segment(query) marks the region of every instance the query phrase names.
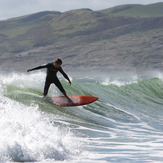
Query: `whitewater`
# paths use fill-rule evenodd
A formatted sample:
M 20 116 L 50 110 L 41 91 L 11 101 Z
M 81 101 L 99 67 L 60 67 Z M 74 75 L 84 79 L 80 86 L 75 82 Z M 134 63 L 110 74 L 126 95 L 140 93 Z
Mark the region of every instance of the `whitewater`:
M 123 162 L 144 163 L 163 162 L 163 75 L 160 73 L 146 77 L 140 77 L 135 75 L 119 77 L 115 75 L 114 77 L 108 76 L 103 77 L 93 76 L 71 77 L 72 83 L 70 87 L 62 76 L 59 77 L 68 95 L 79 95 L 98 96 L 99 100 L 89 105 L 74 107 L 58 107 L 46 101 L 42 98 L 42 93 L 44 85 L 45 73 L 40 71 L 29 73 L 22 73 L 14 72 L 6 74 L 1 72 L 0 75 L 0 163 L 13 162 L 31 162 L 42 163 L 65 162 L 83 163 L 90 162 L 112 162 L 116 163 Z M 51 85 L 48 96 L 54 96 L 61 95 L 55 86 Z

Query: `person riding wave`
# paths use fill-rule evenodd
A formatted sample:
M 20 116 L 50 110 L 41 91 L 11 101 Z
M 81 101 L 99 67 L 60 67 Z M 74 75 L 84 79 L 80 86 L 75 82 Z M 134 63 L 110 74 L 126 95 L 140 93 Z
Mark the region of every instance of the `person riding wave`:
M 45 84 L 44 89 L 43 96 L 45 97 L 48 93 L 49 88 L 52 83 L 54 83 L 58 88 L 64 95 L 68 100 L 70 100 L 68 96 L 67 95 L 67 94 L 59 80 L 57 76 L 57 72 L 59 71 L 64 77 L 64 78 L 68 80 L 68 81 L 71 86 L 71 82 L 68 76 L 63 70 L 61 66 L 62 64 L 62 60 L 60 59 L 56 59 L 54 62 L 45 64 L 45 65 L 40 66 L 30 69 L 27 70 L 27 72 L 34 71 L 32 70 L 37 70 L 45 68 L 47 68 L 47 72 Z

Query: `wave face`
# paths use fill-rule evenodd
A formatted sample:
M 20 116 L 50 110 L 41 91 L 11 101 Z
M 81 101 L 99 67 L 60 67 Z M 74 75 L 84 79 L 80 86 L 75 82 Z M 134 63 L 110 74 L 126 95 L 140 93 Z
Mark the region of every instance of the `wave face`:
M 45 101 L 41 97 L 44 84 L 45 73 L 40 72 L 36 72 L 28 74 L 16 73 L 5 74 L 0 74 L 0 158 L 0 162 L 53 162 L 57 161 L 72 162 L 162 162 L 163 158 L 163 79 L 161 75 L 156 77 L 147 78 L 129 77 L 115 79 L 115 78 L 106 79 L 95 77 L 90 78 L 86 77 L 78 78 L 76 77 L 72 78 L 72 84 L 71 88 L 62 77 L 60 78 L 63 85 L 69 95 L 87 95 L 99 97 L 99 100 L 89 105 L 74 107 L 59 107 Z M 56 87 L 52 85 L 49 91 L 49 96 L 53 96 L 60 95 Z

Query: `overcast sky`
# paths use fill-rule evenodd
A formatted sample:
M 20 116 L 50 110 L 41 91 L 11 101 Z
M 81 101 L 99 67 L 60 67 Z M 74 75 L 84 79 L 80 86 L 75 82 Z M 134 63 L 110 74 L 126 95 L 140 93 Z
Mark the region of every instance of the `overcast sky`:
M 34 13 L 41 11 L 58 11 L 62 12 L 67 11 L 72 9 L 89 8 L 93 10 L 99 10 L 108 8 L 123 4 L 148 4 L 160 2 L 163 2 L 163 0 L 0 0 L 0 20 L 4 20 L 10 18 L 21 16 L 29 14 Z

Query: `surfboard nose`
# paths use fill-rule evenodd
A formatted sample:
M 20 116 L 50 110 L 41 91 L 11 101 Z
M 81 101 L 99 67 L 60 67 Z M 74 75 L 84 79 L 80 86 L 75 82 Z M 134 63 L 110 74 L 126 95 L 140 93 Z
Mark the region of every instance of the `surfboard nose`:
M 91 103 L 99 99 L 97 98 L 99 97 L 91 96 L 80 96 L 80 97 L 82 101 L 82 103 L 89 104 L 87 103 Z

